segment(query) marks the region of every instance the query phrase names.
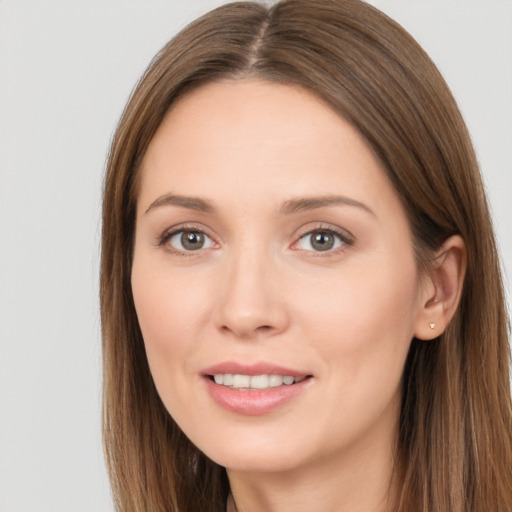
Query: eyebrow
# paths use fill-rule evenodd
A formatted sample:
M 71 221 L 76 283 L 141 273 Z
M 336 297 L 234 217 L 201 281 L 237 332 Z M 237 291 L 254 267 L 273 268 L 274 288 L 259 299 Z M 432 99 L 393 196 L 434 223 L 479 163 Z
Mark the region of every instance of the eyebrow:
M 299 198 L 286 201 L 281 208 L 281 213 L 286 214 L 292 214 L 317 209 L 324 207 L 340 205 L 345 206 L 350 206 L 359 208 L 369 213 L 374 216 L 376 216 L 375 212 L 365 204 L 349 197 L 336 195 L 327 195 L 329 196 L 311 197 Z
M 203 199 L 196 197 L 187 196 L 172 194 L 172 193 L 161 196 L 151 203 L 145 212 L 145 214 L 154 209 L 163 206 L 176 206 L 193 210 L 206 213 L 212 213 L 215 209 L 211 203 Z
M 292 199 L 285 202 L 280 209 L 280 214 L 290 215 L 296 213 L 318 209 L 324 207 L 342 205 L 356 207 L 376 216 L 373 210 L 363 203 L 354 199 L 345 196 L 333 195 L 328 196 L 310 197 Z M 205 213 L 214 213 L 216 208 L 208 201 L 198 197 L 178 195 L 172 193 L 161 196 L 151 203 L 145 212 L 145 214 L 156 208 L 164 206 L 176 206 L 193 210 Z

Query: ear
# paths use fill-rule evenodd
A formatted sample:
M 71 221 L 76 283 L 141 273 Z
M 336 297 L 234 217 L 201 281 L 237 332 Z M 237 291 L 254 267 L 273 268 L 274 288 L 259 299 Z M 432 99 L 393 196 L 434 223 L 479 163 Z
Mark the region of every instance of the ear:
M 416 319 L 414 336 L 419 339 L 426 340 L 434 339 L 443 333 L 455 313 L 460 300 L 467 263 L 467 253 L 465 244 L 461 236 L 455 235 L 446 240 L 437 253 L 432 263 L 430 272 L 423 279 L 419 311 Z

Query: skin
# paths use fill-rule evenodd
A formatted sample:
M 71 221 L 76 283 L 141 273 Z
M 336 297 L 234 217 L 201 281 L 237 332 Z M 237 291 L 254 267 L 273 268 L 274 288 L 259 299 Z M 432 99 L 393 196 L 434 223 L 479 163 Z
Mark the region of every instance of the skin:
M 412 337 L 436 337 L 451 314 L 456 300 L 462 258 L 461 244 L 455 240 L 441 255 L 439 278 L 419 278 L 408 222 L 402 206 L 381 165 L 354 128 L 313 95 L 297 88 L 246 79 L 208 84 L 181 98 L 167 115 L 147 150 L 141 170 L 132 279 L 134 300 L 154 381 L 166 408 L 190 439 L 213 460 L 226 467 L 238 511 L 270 511 L 375 512 L 388 510 L 400 398 L 400 379 Z M 303 392 L 270 413 L 249 416 L 228 411 L 216 404 L 206 390 L 201 370 L 224 361 L 251 363 L 264 361 L 300 370 L 312 376 Z M 341 203 L 294 211 L 281 211 L 290 200 L 342 196 L 361 205 Z M 185 229 L 206 233 L 204 248 L 186 252 L 179 247 L 179 236 L 164 238 L 169 233 Z M 322 229 L 338 230 L 346 240 L 336 239 L 337 247 L 327 251 L 314 250 L 309 233 Z M 162 201 L 168 194 L 199 198 L 209 203 L 211 210 L 198 212 L 196 203 L 169 204 Z M 427 325 L 436 321 L 434 331 Z

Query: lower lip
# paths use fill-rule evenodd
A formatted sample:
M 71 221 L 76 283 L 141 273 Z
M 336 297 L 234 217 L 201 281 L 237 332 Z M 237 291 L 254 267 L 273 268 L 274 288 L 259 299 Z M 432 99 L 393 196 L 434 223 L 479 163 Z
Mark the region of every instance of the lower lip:
M 216 403 L 225 409 L 231 412 L 247 415 L 261 415 L 272 411 L 276 409 L 304 391 L 310 382 L 311 378 L 307 378 L 298 383 L 259 390 L 238 390 L 217 384 L 208 377 L 205 378 L 208 391 Z

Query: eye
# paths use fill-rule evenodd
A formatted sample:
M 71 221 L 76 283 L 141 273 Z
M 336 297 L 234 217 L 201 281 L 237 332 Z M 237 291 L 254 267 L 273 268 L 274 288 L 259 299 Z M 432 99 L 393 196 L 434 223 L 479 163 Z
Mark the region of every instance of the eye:
M 212 239 L 202 232 L 195 230 L 181 230 L 169 234 L 164 242 L 174 250 L 181 252 L 186 252 L 195 251 L 208 248 L 213 245 Z
M 340 247 L 345 243 L 349 243 L 340 235 L 332 230 L 322 229 L 311 231 L 300 238 L 297 244 L 298 248 L 309 251 L 322 252 L 326 252 Z

